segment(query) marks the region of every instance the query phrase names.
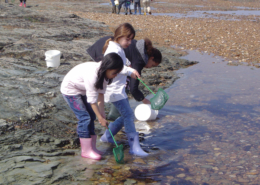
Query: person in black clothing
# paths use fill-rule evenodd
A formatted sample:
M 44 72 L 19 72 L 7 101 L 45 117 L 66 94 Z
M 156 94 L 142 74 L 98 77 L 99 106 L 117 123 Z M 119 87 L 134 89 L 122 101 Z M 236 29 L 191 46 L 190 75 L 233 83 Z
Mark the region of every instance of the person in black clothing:
M 146 38 L 145 39 L 137 40 L 132 40 L 130 46 L 125 49 L 124 48 L 125 54 L 126 56 L 131 63 L 132 68 L 137 70 L 140 75 L 143 68 L 149 68 L 158 66 L 161 62 L 162 61 L 162 57 L 161 53 L 158 49 L 154 48 L 150 39 Z M 104 56 L 103 57 L 102 49 L 107 39 L 111 38 L 111 36 L 107 36 L 102 38 L 95 42 L 92 46 L 87 49 L 87 52 L 91 57 L 94 61 L 98 62 L 102 60 Z M 141 101 L 145 104 L 151 104 L 149 100 L 145 98 L 143 93 L 138 89 L 139 84 L 139 80 L 131 78 L 129 83 L 130 91 L 136 101 Z M 108 119 L 113 120 L 120 116 L 120 115 L 112 105 L 110 112 L 108 115 Z

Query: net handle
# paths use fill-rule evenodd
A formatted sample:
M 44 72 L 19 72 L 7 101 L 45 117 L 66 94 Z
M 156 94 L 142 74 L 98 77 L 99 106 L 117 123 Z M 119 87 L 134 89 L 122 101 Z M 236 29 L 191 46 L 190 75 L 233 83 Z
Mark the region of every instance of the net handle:
M 116 147 L 118 147 L 116 140 L 115 140 L 111 131 L 109 127 L 108 128 L 110 133 L 115 143 Z
M 147 87 L 152 94 L 155 95 L 155 93 L 143 82 L 140 78 L 136 78 L 144 85 L 146 86 L 144 87 Z

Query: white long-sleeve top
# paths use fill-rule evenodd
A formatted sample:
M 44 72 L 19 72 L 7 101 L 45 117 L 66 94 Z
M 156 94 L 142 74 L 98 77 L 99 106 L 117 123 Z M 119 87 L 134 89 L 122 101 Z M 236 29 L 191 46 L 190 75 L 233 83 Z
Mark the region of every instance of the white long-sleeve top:
M 128 65 L 130 65 L 130 63 L 128 59 L 126 58 L 125 53 L 123 49 L 119 44 L 112 41 L 109 41 L 109 43 L 105 53 L 104 52 L 104 56 L 110 53 L 116 53 L 122 58 L 124 65 L 124 67 L 122 71 L 114 78 L 112 83 L 109 85 L 108 85 L 104 96 L 105 100 L 105 102 L 115 102 L 127 98 L 127 94 L 125 92 L 125 88 L 126 80 L 127 76 L 131 76 L 131 75 L 134 70 L 133 68 L 125 66 Z
M 61 93 L 69 96 L 78 95 L 86 95 L 87 97 L 87 102 L 90 103 L 96 103 L 98 98 L 98 94 L 100 93 L 104 94 L 105 93 L 108 82 L 109 81 L 104 80 L 103 85 L 103 90 L 99 89 L 98 90 L 93 86 L 96 82 L 97 78 L 97 73 L 100 67 L 101 63 L 102 62 L 86 62 L 76 66 L 69 71 L 64 78 L 61 85 L 61 90 L 60 88 Z

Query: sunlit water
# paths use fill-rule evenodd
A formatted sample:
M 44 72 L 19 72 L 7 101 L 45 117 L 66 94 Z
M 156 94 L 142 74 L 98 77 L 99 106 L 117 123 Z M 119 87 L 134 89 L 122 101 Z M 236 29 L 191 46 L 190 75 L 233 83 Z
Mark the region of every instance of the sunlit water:
M 179 13 L 153 13 L 154 16 L 158 16 L 158 15 L 162 16 L 164 15 L 171 16 L 177 18 L 185 18 L 183 17 L 190 18 L 213 18 L 217 19 L 234 20 L 239 20 L 239 17 L 230 18 L 224 17 L 223 17 L 224 15 L 235 16 L 260 16 L 260 11 L 254 10 L 236 10 L 234 11 L 192 11 L 185 13 L 187 14 Z
M 260 109 L 259 105 L 260 95 L 260 69 L 244 66 L 230 66 L 221 58 L 206 54 L 203 55 L 192 50 L 184 59 L 199 61 L 196 65 L 178 71 L 181 78 L 175 82 L 173 86 L 165 91 L 171 96 L 166 105 L 160 111 L 157 120 L 148 122 L 136 122 L 137 127 L 142 124 L 141 129 L 146 134 L 145 139 L 142 143 L 144 149 L 150 152 L 151 156 L 144 159 L 147 163 L 147 168 L 154 167 L 146 173 L 145 176 L 161 182 L 167 182 L 183 184 L 189 184 L 206 183 L 213 184 L 220 179 L 230 183 L 242 179 L 249 182 L 257 182 L 256 175 L 259 170 L 259 159 L 260 115 Z M 132 107 L 136 106 L 135 102 L 131 101 Z

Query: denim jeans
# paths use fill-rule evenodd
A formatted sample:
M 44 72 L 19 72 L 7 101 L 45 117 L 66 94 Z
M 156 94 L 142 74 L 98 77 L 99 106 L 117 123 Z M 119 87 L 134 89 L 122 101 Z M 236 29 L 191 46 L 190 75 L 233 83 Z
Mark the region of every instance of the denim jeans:
M 114 0 L 111 0 L 112 7 L 113 6 L 115 6 Z
M 128 4 L 129 3 L 125 3 L 126 12 L 125 10 L 126 14 L 128 12 L 128 8 L 130 11 L 130 3 Z
M 117 109 L 121 115 L 120 117 L 116 119 L 113 123 L 109 123 L 116 127 L 121 129 L 124 125 L 125 129 L 126 134 L 127 133 L 136 132 L 134 121 L 134 113 L 130 106 L 130 105 L 127 98 L 125 99 L 114 102 L 112 102 L 113 104 Z
M 67 95 L 61 94 L 64 96 L 63 97 L 71 109 L 75 114 L 78 120 L 77 133 L 80 139 L 81 138 L 91 138 L 91 135 L 95 135 L 95 129 L 94 122 L 96 118 L 96 116 L 94 112 L 89 103 L 87 103 L 87 97 L 82 95 L 69 96 Z
M 139 13 L 140 15 L 141 13 L 141 9 L 140 2 L 135 2 L 134 5 L 134 10 L 136 15 L 137 11 L 137 7 L 138 5 Z

